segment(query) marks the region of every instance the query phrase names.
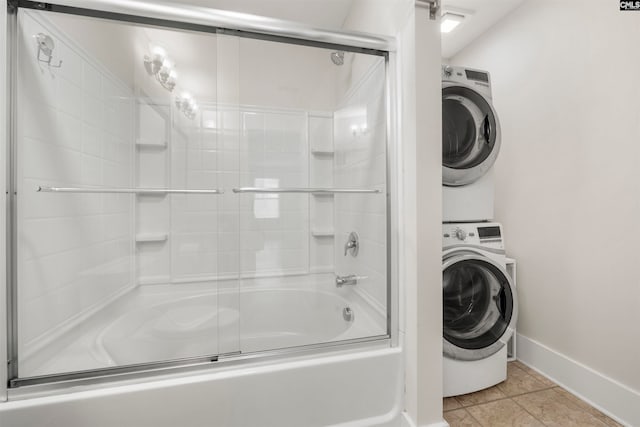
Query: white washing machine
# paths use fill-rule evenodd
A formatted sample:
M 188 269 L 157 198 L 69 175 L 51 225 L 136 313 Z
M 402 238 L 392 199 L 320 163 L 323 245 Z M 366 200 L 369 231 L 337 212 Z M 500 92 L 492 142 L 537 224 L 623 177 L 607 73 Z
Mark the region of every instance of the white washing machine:
M 507 373 L 507 343 L 515 331 L 518 311 L 516 290 L 506 268 L 506 260 L 501 224 L 496 223 L 463 223 L 459 224 L 443 224 L 443 388 L 445 397 L 466 394 L 490 387 L 505 380 Z
M 492 167 L 499 153 L 501 141 L 499 120 L 492 104 L 491 82 L 489 72 L 460 67 L 442 66 L 442 140 L 443 222 L 475 222 L 492 220 L 494 215 L 494 184 Z

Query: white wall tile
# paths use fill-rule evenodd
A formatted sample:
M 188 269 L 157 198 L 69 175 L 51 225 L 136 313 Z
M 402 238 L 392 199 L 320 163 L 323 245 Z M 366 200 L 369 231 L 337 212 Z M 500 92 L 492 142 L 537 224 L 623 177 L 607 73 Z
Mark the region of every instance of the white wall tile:
M 86 119 L 89 115 L 83 114 L 83 108 L 85 108 L 84 101 L 85 96 L 82 91 L 81 87 L 79 86 L 80 82 L 73 82 L 69 81 L 64 78 L 57 79 L 58 85 L 58 91 L 56 104 L 60 111 L 64 112 L 78 118 Z M 95 118 L 96 122 L 99 118 Z

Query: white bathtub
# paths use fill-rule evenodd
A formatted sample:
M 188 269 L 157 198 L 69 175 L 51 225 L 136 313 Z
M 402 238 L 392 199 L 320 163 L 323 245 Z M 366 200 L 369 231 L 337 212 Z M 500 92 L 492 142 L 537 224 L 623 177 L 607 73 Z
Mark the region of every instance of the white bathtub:
M 245 364 L 242 368 L 203 372 L 177 378 L 130 384 L 10 402 L 0 404 L 0 425 L 15 427 L 43 425 L 74 427 L 263 427 L 310 427 L 329 426 L 352 427 L 397 427 L 403 425 L 401 419 L 403 374 L 402 353 L 399 348 L 383 348 L 379 347 L 310 357 L 286 359 L 277 362 Z
M 273 289 L 244 289 L 240 291 L 209 292 L 174 299 L 128 311 L 106 326 L 96 338 L 96 346 L 102 350 L 112 366 L 237 352 L 246 353 L 352 339 L 386 334 L 381 322 L 372 320 L 370 313 L 357 303 L 350 302 L 335 293 L 314 290 L 277 288 Z M 345 319 L 343 312 L 348 307 L 353 314 L 352 319 Z
M 41 397 L 24 396 L 0 405 L 0 426 L 64 425 L 70 427 L 128 427 L 255 427 L 376 426 L 393 427 L 401 425 L 403 362 L 401 349 L 390 345 L 387 340 L 353 345 L 303 355 L 293 354 L 214 364 L 209 369 L 150 378 L 67 388 Z M 352 289 L 320 288 L 326 278 L 294 277 L 284 279 L 255 281 L 238 291 L 230 292 L 218 283 L 216 292 L 199 285 L 157 285 L 140 287 L 84 327 L 83 331 L 55 351 L 55 357 L 43 355 L 42 373 L 110 366 L 163 357 L 174 358 L 193 354 L 194 349 L 203 354 L 215 354 L 217 349 L 235 347 L 249 353 L 260 349 L 299 346 L 311 343 L 338 341 L 381 334 L 386 323 L 376 312 L 354 297 Z M 346 321 L 341 313 L 346 304 L 353 309 L 354 321 Z M 215 340 L 224 335 L 232 335 L 230 340 Z

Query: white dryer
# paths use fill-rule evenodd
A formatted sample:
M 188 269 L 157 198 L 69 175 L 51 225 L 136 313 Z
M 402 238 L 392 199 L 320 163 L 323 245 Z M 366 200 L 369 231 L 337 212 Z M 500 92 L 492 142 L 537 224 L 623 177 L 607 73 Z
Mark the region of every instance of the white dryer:
M 514 332 L 518 314 L 516 290 L 506 268 L 506 259 L 502 236 L 502 226 L 497 223 L 464 223 L 460 224 L 443 224 L 443 388 L 445 397 L 470 393 L 498 384 L 507 378 L 507 343 Z
M 494 219 L 494 185 L 492 167 L 499 153 L 501 141 L 499 120 L 492 104 L 492 97 L 490 76 L 488 72 L 460 67 L 442 66 L 442 158 L 443 200 L 443 222 L 455 222 L 484 221 Z

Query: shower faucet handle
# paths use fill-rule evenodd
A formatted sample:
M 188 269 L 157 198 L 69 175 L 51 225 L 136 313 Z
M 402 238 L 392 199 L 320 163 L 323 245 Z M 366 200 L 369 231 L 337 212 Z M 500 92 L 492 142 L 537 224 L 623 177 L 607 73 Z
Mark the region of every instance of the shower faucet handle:
M 352 231 L 349 235 L 347 242 L 345 243 L 344 250 L 344 257 L 345 255 L 346 257 L 349 252 L 354 258 L 358 255 L 359 247 L 359 237 L 357 233 Z

